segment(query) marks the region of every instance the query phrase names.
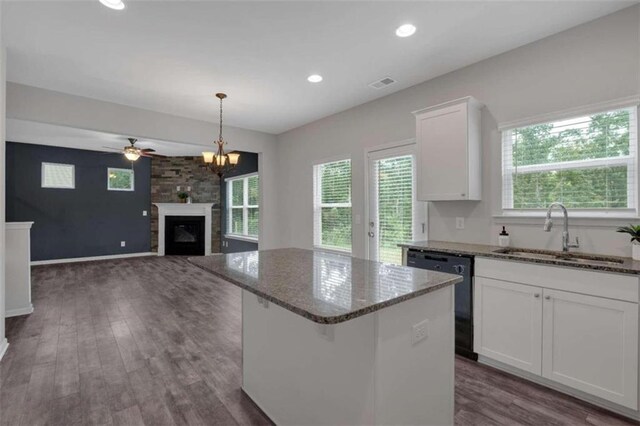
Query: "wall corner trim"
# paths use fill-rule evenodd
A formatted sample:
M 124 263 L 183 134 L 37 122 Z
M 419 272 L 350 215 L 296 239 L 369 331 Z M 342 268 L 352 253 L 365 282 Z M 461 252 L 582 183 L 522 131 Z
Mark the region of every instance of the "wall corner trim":
M 31 261 L 31 266 L 45 265 L 56 264 L 68 263 L 83 262 L 94 261 L 107 260 L 127 258 L 140 257 L 153 256 L 157 256 L 157 253 L 153 252 L 143 252 L 139 253 L 133 253 L 113 255 L 96 256 L 75 258 L 59 259 L 44 260 L 36 261 Z
M 31 304 L 30 303 L 28 307 L 17 309 L 13 309 L 5 311 L 5 318 L 7 318 L 17 316 L 27 315 L 33 313 L 34 309 L 33 305 Z
M 6 352 L 8 348 L 9 344 L 7 339 L 5 338 L 4 337 L 2 341 L 0 341 L 0 359 L 1 361 Z
M 5 227 L 7 230 L 12 229 L 31 229 L 34 223 L 35 222 L 32 221 L 28 222 L 7 222 L 5 223 Z

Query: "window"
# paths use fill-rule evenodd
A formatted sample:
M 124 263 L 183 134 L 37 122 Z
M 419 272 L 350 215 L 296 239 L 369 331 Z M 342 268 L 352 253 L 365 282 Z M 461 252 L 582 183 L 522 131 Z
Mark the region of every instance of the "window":
M 545 209 L 553 202 L 562 202 L 567 208 L 597 213 L 636 211 L 637 107 L 631 107 L 503 131 L 503 210 L 528 210 Z
M 71 189 L 75 189 L 75 170 L 74 165 L 53 163 L 47 163 L 43 162 L 41 172 L 41 184 L 42 188 L 50 188 Z
M 349 252 L 351 251 L 352 220 L 351 187 L 351 160 L 342 160 L 316 165 L 314 167 L 314 245 L 317 247 Z
M 259 234 L 259 176 L 255 174 L 227 179 L 227 235 L 238 236 L 256 240 Z
M 108 190 L 117 191 L 134 191 L 134 171 L 130 169 L 108 168 Z

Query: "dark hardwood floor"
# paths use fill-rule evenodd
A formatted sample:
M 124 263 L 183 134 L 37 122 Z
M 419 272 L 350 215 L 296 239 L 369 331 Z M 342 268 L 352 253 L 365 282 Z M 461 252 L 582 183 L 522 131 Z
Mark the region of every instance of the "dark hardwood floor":
M 33 315 L 7 319 L 7 331 L 10 347 L 0 365 L 0 424 L 5 425 L 62 425 L 91 424 L 200 425 L 271 424 L 268 420 L 241 391 L 241 329 L 240 290 L 189 264 L 186 259 L 177 257 L 149 258 L 33 267 L 33 300 L 35 308 Z M 575 399 L 466 360 L 456 359 L 456 425 L 577 425 L 582 424 L 601 425 L 636 424 Z

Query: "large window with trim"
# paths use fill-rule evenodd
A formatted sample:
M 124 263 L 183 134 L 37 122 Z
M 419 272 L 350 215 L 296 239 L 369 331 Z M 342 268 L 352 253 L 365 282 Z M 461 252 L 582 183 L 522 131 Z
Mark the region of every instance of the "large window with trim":
M 227 211 L 227 237 L 239 237 L 245 239 L 257 240 L 259 235 L 259 178 L 258 174 L 252 174 L 226 179 Z
M 624 213 L 635 214 L 637 209 L 637 107 L 634 106 L 521 127 L 503 130 L 502 137 L 503 181 L 503 209 L 506 215 L 545 209 L 553 202 L 560 202 L 570 209 L 584 211 L 586 215 L 596 216 L 611 213 Z
M 351 252 L 352 218 L 351 185 L 351 159 L 347 159 L 314 165 L 314 246 L 326 249 Z

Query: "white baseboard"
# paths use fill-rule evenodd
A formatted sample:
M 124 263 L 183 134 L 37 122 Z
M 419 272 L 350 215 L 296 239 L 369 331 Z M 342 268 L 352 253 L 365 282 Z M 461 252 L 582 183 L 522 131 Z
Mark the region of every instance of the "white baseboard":
M 605 400 L 586 393 L 555 382 L 545 378 L 526 371 L 521 370 L 484 356 L 479 355 L 478 362 L 495 368 L 541 385 L 569 395 L 592 404 L 629 418 L 636 420 L 640 420 L 640 411 L 636 411 Z
M 33 312 L 34 308 L 32 304 L 29 305 L 29 306 L 22 308 L 7 310 L 5 313 L 5 318 L 30 314 Z
M 126 258 L 140 257 L 149 256 L 155 256 L 159 255 L 155 252 L 142 252 L 140 253 L 133 253 L 101 256 L 83 257 L 78 258 L 56 259 L 35 261 L 31 261 L 31 266 L 41 265 L 58 264 L 65 263 L 86 262 L 91 261 L 106 260 Z
M 1 361 L 8 348 L 9 344 L 6 338 L 3 338 L 1 342 L 0 340 L 0 359 Z

